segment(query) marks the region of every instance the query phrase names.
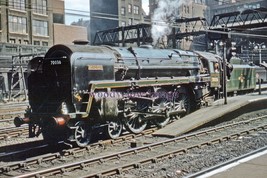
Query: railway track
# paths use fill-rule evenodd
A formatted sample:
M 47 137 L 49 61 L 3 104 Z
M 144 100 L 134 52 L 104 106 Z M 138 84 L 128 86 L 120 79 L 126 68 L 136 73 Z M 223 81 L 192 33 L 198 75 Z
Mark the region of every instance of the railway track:
M 13 123 L 14 121 L 14 119 L 12 118 L 10 119 L 0 119 L 0 123 Z
M 0 128 L 0 140 L 4 140 L 8 138 L 12 138 L 21 136 L 22 135 L 27 135 L 28 133 L 28 126 L 24 126 L 20 127 L 12 127 Z
M 24 154 L 28 157 L 32 156 L 37 154 L 35 153 L 39 153 L 39 156 L 37 157 L 27 159 L 26 161 L 7 165 L 0 167 L 0 176 L 11 171 L 15 171 L 21 169 L 27 169 L 27 167 L 37 166 L 40 163 L 48 161 L 52 162 L 54 160 L 63 158 L 66 159 L 70 159 L 67 157 L 71 157 L 84 154 L 85 152 L 89 153 L 94 149 L 102 148 L 108 146 L 119 144 L 123 142 L 127 141 L 146 135 L 148 135 L 154 132 L 158 128 L 150 128 L 152 129 L 148 129 L 141 133 L 136 135 L 137 134 L 127 134 L 122 136 L 115 140 L 110 139 L 106 140 L 99 141 L 88 146 L 84 148 L 76 147 L 78 148 L 67 149 L 67 147 L 65 144 L 65 150 L 63 150 L 64 144 L 60 143 L 62 145 L 55 147 L 59 151 L 55 153 L 55 148 L 53 145 L 51 147 L 45 143 L 41 144 L 40 142 L 36 143 L 36 145 L 29 146 L 29 147 L 17 150 L 13 150 L 12 152 L 7 152 L 3 155 L 0 155 L 0 161 L 14 161 L 14 158 L 18 158 L 22 159 Z M 45 154 L 44 151 L 45 149 L 48 154 L 40 156 L 40 152 L 41 153 Z
M 25 152 L 22 150 L 29 150 L 36 147 L 40 146 L 45 145 L 43 140 L 39 140 L 37 141 L 32 141 L 16 144 L 7 145 L 3 146 L 0 147 L 0 162 L 3 161 L 3 162 L 7 160 L 10 161 L 12 161 L 11 155 L 13 157 L 17 155 L 15 154 L 21 152 L 28 153 L 30 152 L 26 151 Z M 21 156 L 20 154 L 19 156 Z
M 110 176 L 122 173 L 122 172 L 133 169 L 142 167 L 143 165 L 156 163 L 164 159 L 173 157 L 177 155 L 185 154 L 191 150 L 208 146 L 233 139 L 237 139 L 241 136 L 247 135 L 258 131 L 267 130 L 267 116 L 261 116 L 247 121 L 243 121 L 218 127 L 202 131 L 189 134 L 179 137 L 145 145 L 140 147 L 128 149 L 121 151 L 117 151 L 116 153 L 106 154 L 101 156 L 81 160 L 51 168 L 51 167 L 43 169 L 42 170 L 29 173 L 24 172 L 27 166 L 31 167 L 34 166 L 37 170 L 38 164 L 47 163 L 46 158 L 40 158 L 34 161 L 22 162 L 0 168 L 0 173 L 2 174 L 9 171 L 13 171 L 13 176 L 21 177 L 51 176 L 69 174 L 67 175 L 75 174 L 75 171 L 80 171 L 82 170 L 86 172 L 84 177 L 93 177 Z M 75 148 L 81 151 L 90 153 L 91 146 L 83 149 Z M 62 158 L 62 155 L 57 155 L 57 159 Z M 68 155 L 73 155 L 73 153 L 69 153 Z M 20 169 L 24 167 L 24 171 Z M 32 164 L 35 163 L 35 166 Z M 98 168 L 101 167 L 101 170 Z
M 9 119 L 12 119 L 18 116 L 18 117 L 22 117 L 24 115 L 25 111 L 26 110 L 22 110 L 20 111 L 16 111 L 4 112 L 6 113 L 2 112 L 0 114 L 0 121 L 5 122 Z
M 0 121 L 5 120 L 16 117 L 17 116 L 21 116 L 25 113 L 25 109 L 26 110 L 28 106 L 28 102 L 22 102 L 20 103 L 10 103 L 0 104 Z

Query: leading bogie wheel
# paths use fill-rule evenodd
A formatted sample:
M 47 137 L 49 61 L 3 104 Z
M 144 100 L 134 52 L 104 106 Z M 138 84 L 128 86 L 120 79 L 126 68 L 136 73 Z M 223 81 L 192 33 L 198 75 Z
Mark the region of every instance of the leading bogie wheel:
M 85 122 L 84 121 L 80 121 L 76 123 L 75 126 L 76 127 L 74 133 L 75 131 L 74 135 L 75 141 L 78 146 L 83 147 L 87 146 L 90 143 L 91 139 L 91 134 L 92 136 L 91 130 L 92 130 L 89 125 Z
M 119 137 L 121 135 L 123 126 L 121 121 L 119 119 L 115 121 L 110 121 L 108 124 L 106 129 L 106 133 L 109 138 L 115 139 Z

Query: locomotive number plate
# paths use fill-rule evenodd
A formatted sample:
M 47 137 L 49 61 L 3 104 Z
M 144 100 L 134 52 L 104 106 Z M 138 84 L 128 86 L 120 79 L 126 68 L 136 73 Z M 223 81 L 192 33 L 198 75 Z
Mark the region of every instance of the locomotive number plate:
M 88 70 L 92 70 L 103 71 L 103 65 L 88 65 Z
M 50 63 L 50 65 L 61 65 L 63 63 L 59 60 L 51 60 Z

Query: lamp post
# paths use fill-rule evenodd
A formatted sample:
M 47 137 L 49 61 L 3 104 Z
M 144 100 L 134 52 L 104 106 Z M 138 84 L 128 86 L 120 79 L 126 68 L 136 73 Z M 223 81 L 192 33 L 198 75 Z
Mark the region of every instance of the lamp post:
M 254 48 L 254 49 L 259 51 L 259 66 L 262 62 L 262 58 L 261 51 L 266 48 L 265 44 L 263 43 L 259 44 L 256 44 Z
M 224 38 L 219 44 L 222 48 L 222 59 L 223 71 L 222 82 L 223 80 L 222 86 L 223 84 L 223 92 L 224 104 L 227 104 L 227 89 L 226 84 L 227 86 L 226 72 L 227 68 L 226 67 L 226 43 Z
M 226 56 L 226 49 L 227 51 L 226 46 L 226 42 L 223 42 L 223 90 L 224 100 L 224 104 L 227 104 L 227 88 L 226 84 L 227 86 L 226 71 L 227 71 L 226 64 L 226 59 L 227 61 Z

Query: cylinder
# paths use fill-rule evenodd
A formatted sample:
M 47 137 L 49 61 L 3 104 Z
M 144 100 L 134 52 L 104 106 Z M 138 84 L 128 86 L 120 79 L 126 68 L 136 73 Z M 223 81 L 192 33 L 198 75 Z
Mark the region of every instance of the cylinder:
M 58 127 L 60 127 L 65 126 L 66 122 L 66 119 L 63 117 L 53 117 L 53 121 L 55 122 L 55 126 Z

